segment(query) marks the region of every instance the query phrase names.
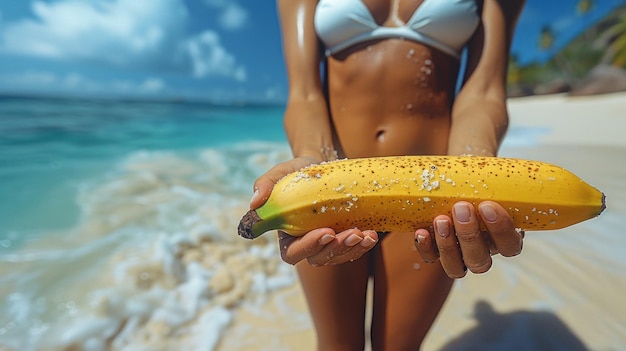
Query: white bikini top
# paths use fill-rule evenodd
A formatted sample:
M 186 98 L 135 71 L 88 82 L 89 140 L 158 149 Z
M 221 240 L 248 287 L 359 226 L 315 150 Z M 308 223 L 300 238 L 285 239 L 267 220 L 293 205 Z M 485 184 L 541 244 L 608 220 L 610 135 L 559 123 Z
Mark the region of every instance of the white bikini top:
M 317 6 L 314 21 L 316 31 L 318 36 L 325 46 L 327 55 L 331 55 L 356 44 L 376 39 L 393 38 L 404 38 L 425 44 L 441 51 L 459 59 L 463 48 L 475 30 L 479 22 L 479 17 L 477 13 L 477 6 L 474 0 L 425 0 L 415 11 L 405 25 L 396 27 L 378 25 L 367 7 L 361 0 L 320 0 Z

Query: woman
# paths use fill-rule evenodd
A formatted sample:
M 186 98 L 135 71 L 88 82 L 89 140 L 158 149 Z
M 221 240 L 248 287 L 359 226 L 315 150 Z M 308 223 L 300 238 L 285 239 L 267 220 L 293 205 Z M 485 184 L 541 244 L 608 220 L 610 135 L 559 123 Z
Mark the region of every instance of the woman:
M 274 167 L 256 181 L 250 208 L 257 209 L 267 198 L 275 182 L 286 174 L 309 165 L 333 159 L 395 155 L 496 155 L 508 125 L 505 84 L 508 53 L 515 23 L 523 6 L 523 0 L 278 0 L 290 90 L 283 123 L 295 158 Z M 442 214 L 433 219 L 433 228 L 417 228 L 415 233 L 379 233 L 362 228 L 336 233 L 330 228 L 318 228 L 297 239 L 279 232 L 279 243 L 283 260 L 296 265 L 308 302 L 317 333 L 319 350 L 362 350 L 365 343 L 364 330 L 367 283 L 373 277 L 373 317 L 371 323 L 372 350 L 414 350 L 418 349 L 443 304 L 455 278 L 463 277 L 468 269 L 475 273 L 485 272 L 491 267 L 491 254 L 514 256 L 522 250 L 522 236 L 515 229 L 508 213 L 496 203 L 486 200 L 475 208 L 465 201 L 454 204 L 452 218 Z M 463 48 L 467 50 L 467 62 L 461 88 L 455 94 Z M 433 264 L 419 264 L 423 260 Z

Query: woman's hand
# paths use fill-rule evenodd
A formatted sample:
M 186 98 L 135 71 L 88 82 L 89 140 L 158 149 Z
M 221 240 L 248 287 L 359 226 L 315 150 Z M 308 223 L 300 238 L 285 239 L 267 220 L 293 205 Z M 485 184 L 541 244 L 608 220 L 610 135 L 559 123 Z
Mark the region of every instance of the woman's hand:
M 299 157 L 280 163 L 272 168 L 256 180 L 254 186 L 254 193 L 252 198 L 250 201 L 250 209 L 253 210 L 258 208 L 266 202 L 275 184 L 282 178 L 288 174 L 299 170 L 305 167 L 322 162 L 322 160 L 314 157 Z
M 492 262 L 491 256 L 498 253 L 507 257 L 518 255 L 522 249 L 523 232 L 517 231 L 509 214 L 502 206 L 492 201 L 485 201 L 480 203 L 477 212 L 471 204 L 463 200 L 453 205 L 452 218 L 446 215 L 437 216 L 433 222 L 434 236 L 427 229 L 420 229 L 415 232 L 416 246 L 425 262 L 433 262 L 439 259 L 447 275 L 452 278 L 460 278 L 466 275 L 468 269 L 474 273 L 484 273 L 490 269 Z
M 284 261 L 290 264 L 295 264 L 305 259 L 313 266 L 335 265 L 353 261 L 359 258 L 373 247 L 379 239 L 377 233 L 371 230 L 361 231 L 357 229 L 351 229 L 338 233 L 329 228 L 319 228 L 311 231 L 300 237 L 293 237 L 281 231 L 278 231 L 281 256 Z
M 361 231 L 357 229 L 352 229 L 337 233 L 329 228 L 320 228 L 311 231 L 300 237 L 293 237 L 283 232 L 278 231 L 279 245 L 282 259 L 289 264 L 295 264 L 306 259 L 311 265 L 316 266 L 339 264 L 355 260 L 374 247 L 379 238 L 375 231 Z M 255 209 L 261 206 L 268 198 L 276 182 L 287 174 L 301 169 L 310 165 L 319 163 L 322 161 L 314 157 L 298 157 L 275 166 L 256 180 L 254 187 L 254 195 L 250 203 L 250 208 Z

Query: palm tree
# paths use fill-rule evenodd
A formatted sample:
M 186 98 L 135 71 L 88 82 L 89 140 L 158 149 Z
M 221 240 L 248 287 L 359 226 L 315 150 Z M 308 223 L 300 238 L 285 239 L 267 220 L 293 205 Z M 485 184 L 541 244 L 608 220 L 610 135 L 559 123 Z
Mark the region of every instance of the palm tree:
M 548 52 L 554 61 L 554 63 L 559 71 L 566 77 L 571 77 L 573 71 L 567 61 L 567 59 L 558 53 L 554 52 L 555 50 L 554 46 L 555 42 L 555 33 L 550 25 L 544 25 L 541 30 L 538 43 L 539 47 L 542 51 Z M 564 79 L 568 80 L 571 78 L 566 78 Z
M 544 51 L 549 51 L 553 48 L 555 39 L 555 35 L 552 29 L 549 25 L 544 25 L 541 30 L 540 36 L 539 39 L 539 48 Z
M 615 66 L 624 67 L 626 68 L 626 20 L 621 22 L 621 33 L 613 42 L 610 47 L 613 52 L 612 64 Z
M 584 15 L 588 13 L 595 5 L 595 4 L 593 0 L 579 0 L 578 4 L 577 5 L 577 13 L 581 15 Z
M 595 6 L 595 1 L 591 0 L 579 0 L 576 7 L 576 11 L 580 16 L 584 16 L 590 12 Z M 590 42 L 594 41 L 592 40 L 597 37 L 597 33 L 595 29 L 591 29 L 593 30 L 587 30 L 585 33 L 586 41 Z M 596 28 L 593 25 L 592 28 Z
M 619 16 L 617 21 L 606 29 L 596 41 L 596 45 L 605 46 L 607 47 L 606 51 L 601 61 L 603 63 L 609 64 L 620 67 L 626 67 L 626 10 L 623 10 L 621 16 Z

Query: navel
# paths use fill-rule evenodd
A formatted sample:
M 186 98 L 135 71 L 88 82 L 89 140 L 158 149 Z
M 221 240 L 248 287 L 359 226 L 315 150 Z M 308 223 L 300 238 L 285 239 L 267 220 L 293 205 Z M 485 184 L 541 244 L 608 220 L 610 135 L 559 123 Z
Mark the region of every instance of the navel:
M 382 129 L 380 130 L 378 130 L 376 134 L 376 139 L 380 142 L 384 142 L 386 134 L 386 131 Z

